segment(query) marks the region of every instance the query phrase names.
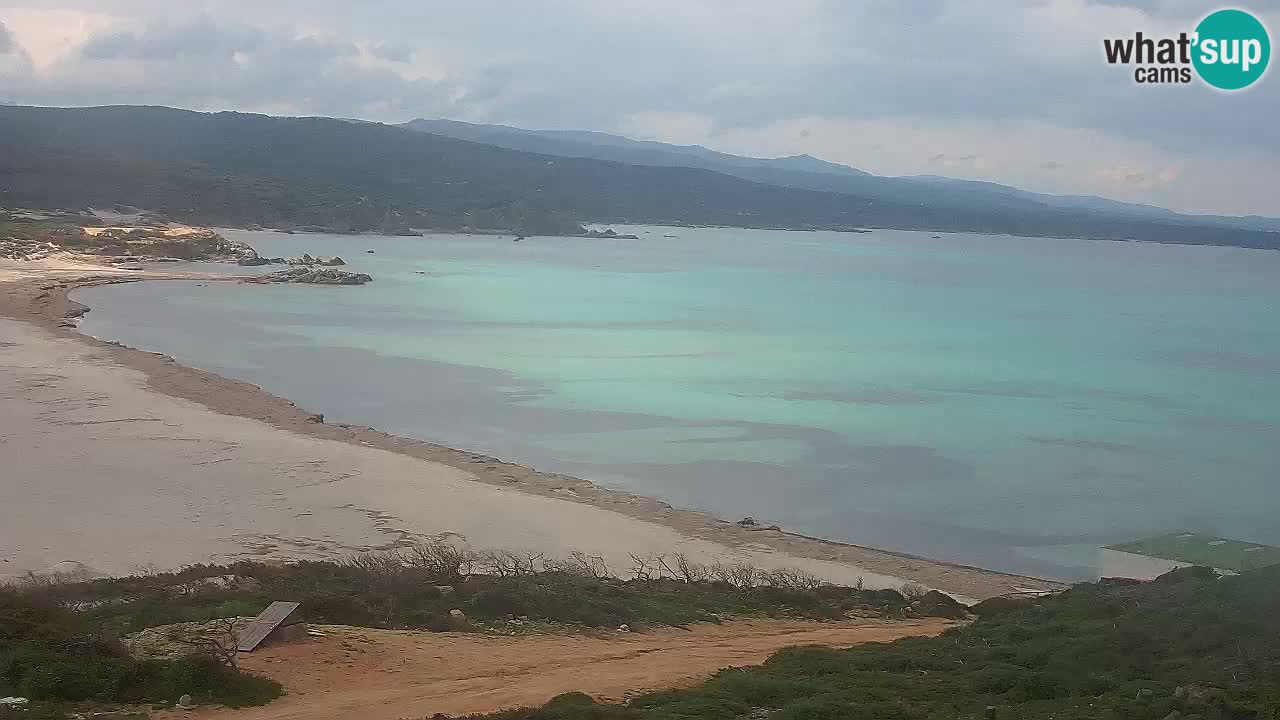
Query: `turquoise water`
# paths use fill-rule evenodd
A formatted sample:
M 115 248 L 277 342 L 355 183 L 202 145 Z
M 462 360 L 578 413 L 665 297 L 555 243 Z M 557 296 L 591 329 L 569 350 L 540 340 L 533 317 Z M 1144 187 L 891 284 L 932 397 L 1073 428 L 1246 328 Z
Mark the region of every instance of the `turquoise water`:
M 856 234 L 641 227 L 639 241 L 433 235 L 416 239 L 226 232 L 270 255 L 339 254 L 376 280 L 363 288 L 147 283 L 84 290 L 78 297 L 93 308 L 82 328 L 93 335 L 172 354 L 184 362 L 254 382 L 329 417 L 486 452 L 734 518 L 748 515 L 802 532 L 975 564 L 1063 578 L 1089 577 L 1097 544 L 1186 529 L 1280 544 L 1280 323 L 1280 253 L 1237 249 L 889 231 Z

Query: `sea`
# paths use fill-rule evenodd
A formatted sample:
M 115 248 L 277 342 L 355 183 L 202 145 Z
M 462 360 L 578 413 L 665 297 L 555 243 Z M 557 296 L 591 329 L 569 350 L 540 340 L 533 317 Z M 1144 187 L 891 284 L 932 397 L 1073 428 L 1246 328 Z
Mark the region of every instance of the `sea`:
M 81 289 L 75 297 L 93 308 L 81 326 L 86 334 L 172 355 L 183 363 L 251 382 L 335 421 L 357 423 L 571 475 L 733 520 L 748 516 L 790 531 L 960 563 L 1065 580 L 1096 578 L 1099 546 L 1168 532 L 1191 531 L 1280 545 L 1280 252 L 1203 246 L 878 230 L 860 233 L 612 226 L 636 240 L 436 234 L 401 237 L 222 231 L 270 256 L 337 255 L 375 281 L 360 287 L 161 281 Z

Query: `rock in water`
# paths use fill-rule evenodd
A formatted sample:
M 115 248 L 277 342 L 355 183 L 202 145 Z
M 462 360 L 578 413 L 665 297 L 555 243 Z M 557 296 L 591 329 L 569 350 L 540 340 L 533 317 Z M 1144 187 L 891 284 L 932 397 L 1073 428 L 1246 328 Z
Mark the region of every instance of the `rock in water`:
M 289 259 L 287 264 L 297 266 L 311 266 L 315 265 L 326 266 L 341 266 L 346 264 L 344 260 L 339 256 L 335 256 L 327 258 L 319 256 L 312 256 L 306 252 L 303 256 Z
M 361 285 L 371 281 L 373 277 L 364 273 L 354 273 L 330 269 L 314 269 L 307 267 L 298 267 L 278 272 L 265 277 L 263 281 L 290 283 L 338 285 Z

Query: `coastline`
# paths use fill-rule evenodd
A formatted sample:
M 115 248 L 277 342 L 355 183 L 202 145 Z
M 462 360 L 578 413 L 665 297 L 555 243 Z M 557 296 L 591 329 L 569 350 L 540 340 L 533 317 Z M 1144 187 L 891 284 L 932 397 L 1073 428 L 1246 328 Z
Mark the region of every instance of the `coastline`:
M 195 404 L 217 415 L 251 420 L 312 442 L 337 443 L 364 451 L 377 451 L 430 464 L 467 483 L 553 502 L 544 508 L 552 516 L 580 505 L 607 514 L 590 514 L 608 538 L 609 516 L 616 516 L 619 525 L 637 523 L 662 529 L 664 533 L 651 533 L 649 546 L 634 548 L 638 554 L 653 551 L 681 538 L 701 554 L 714 556 L 723 547 L 725 557 L 754 563 L 797 566 L 834 581 L 851 582 L 866 576 L 868 587 L 900 580 L 918 583 L 973 600 L 1024 590 L 1052 590 L 1064 587 L 1060 583 L 936 561 L 911 555 L 818 539 L 772 529 L 746 528 L 704 513 L 679 509 L 652 498 L 602 488 L 582 479 L 540 471 L 480 454 L 388 434 L 368 427 L 317 422 L 315 413 L 253 385 L 182 365 L 165 356 L 106 342 L 81 334 L 71 319 L 85 310 L 68 296 L 75 288 L 108 283 L 159 280 L 241 281 L 242 277 L 179 272 L 123 271 L 90 265 L 59 269 L 32 267 L 35 263 L 9 263 L 0 267 L 0 317 L 24 322 L 42 334 L 93 351 L 95 356 L 139 375 L 149 392 Z M 365 508 L 376 525 L 396 543 L 423 531 L 392 513 L 399 504 L 394 497 L 386 508 Z M 375 542 L 357 545 L 322 543 L 326 548 L 301 549 L 299 557 L 378 546 Z M 486 545 L 470 535 L 467 539 L 482 547 Z M 633 529 L 642 534 L 648 530 L 636 525 Z M 580 547 L 592 554 L 600 548 Z M 516 518 L 502 518 L 502 522 L 515 523 Z

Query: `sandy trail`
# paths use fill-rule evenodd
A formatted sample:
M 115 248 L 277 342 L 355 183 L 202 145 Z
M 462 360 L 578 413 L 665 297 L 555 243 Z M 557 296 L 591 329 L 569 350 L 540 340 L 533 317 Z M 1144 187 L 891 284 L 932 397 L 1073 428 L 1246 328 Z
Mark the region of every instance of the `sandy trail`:
M 868 642 L 887 642 L 908 636 L 937 635 L 953 623 L 931 618 L 908 622 L 860 620 L 835 623 L 771 620 L 744 620 L 721 625 L 694 625 L 689 629 L 665 628 L 639 633 L 606 632 L 595 635 L 550 635 L 506 638 L 468 634 L 376 630 L 329 626 L 320 628 L 328 637 L 262 649 L 241 659 L 243 668 L 274 678 L 286 686 L 289 695 L 266 706 L 238 711 L 213 709 L 187 713 L 185 717 L 245 720 L 334 720 L 358 717 L 368 720 L 429 717 L 434 713 L 463 714 L 540 704 L 563 692 L 583 691 L 600 700 L 617 701 L 646 690 L 693 685 L 722 668 L 758 664 L 783 647 L 802 645 L 845 647 Z

